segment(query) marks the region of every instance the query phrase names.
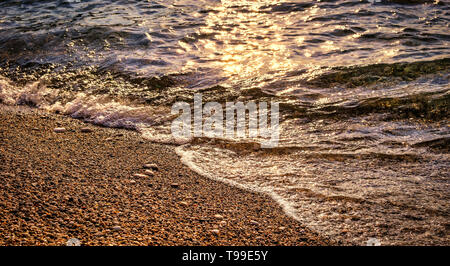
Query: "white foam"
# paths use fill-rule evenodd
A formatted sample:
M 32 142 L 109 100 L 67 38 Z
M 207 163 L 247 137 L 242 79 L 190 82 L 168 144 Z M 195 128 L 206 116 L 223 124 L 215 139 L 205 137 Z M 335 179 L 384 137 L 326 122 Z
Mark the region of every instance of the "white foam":
M 436 166 L 444 167 L 446 158 L 438 155 L 428 162 L 397 162 L 393 168 L 392 162 L 385 163 L 370 153 L 340 153 L 336 151 L 320 152 L 291 151 L 285 154 L 267 154 L 256 152 L 236 152 L 205 143 L 199 145 L 191 144 L 180 146 L 175 149 L 184 164 L 200 175 L 243 189 L 268 195 L 283 208 L 285 213 L 309 228 L 343 244 L 363 244 L 371 237 L 376 237 L 384 244 L 438 243 L 446 240 L 438 237 L 440 231 L 445 229 L 446 221 L 445 217 L 431 215 L 425 207 L 433 201 L 433 210 L 446 210 L 448 204 L 440 196 L 449 188 L 429 179 L 418 179 L 414 177 L 425 175 L 430 176 L 440 176 L 445 169 Z M 423 234 L 406 235 L 399 232 L 406 229 L 419 232 L 425 230 Z M 419 219 L 412 221 L 404 216 L 410 215 Z
M 5 78 L 0 77 L 0 100 L 3 104 L 10 105 L 29 105 L 34 106 L 40 109 L 55 113 L 60 113 L 98 125 L 109 127 L 133 129 L 142 132 L 147 139 L 158 142 L 164 142 L 169 143 L 174 141 L 170 134 L 165 128 L 167 128 L 166 124 L 170 121 L 170 109 L 159 106 L 140 106 L 125 102 L 118 101 L 107 96 L 97 95 L 91 95 L 84 93 L 78 93 L 72 96 L 70 101 L 63 103 L 57 100 L 62 91 L 55 89 L 50 89 L 38 81 L 22 86 L 15 86 L 12 82 Z
M 297 220 L 299 220 L 295 212 L 295 209 L 291 206 L 290 202 L 286 200 L 275 192 L 272 188 L 240 183 L 233 180 L 225 178 L 218 173 L 216 174 L 208 172 L 203 168 L 196 164 L 194 158 L 195 158 L 194 151 L 186 149 L 187 145 L 183 145 L 175 148 L 176 153 L 180 158 L 181 162 L 187 166 L 192 170 L 197 173 L 201 175 L 209 178 L 213 180 L 222 182 L 229 185 L 253 192 L 266 194 L 270 197 L 281 206 L 284 212 L 289 216 Z
M 58 91 L 52 90 L 43 85 L 38 81 L 27 84 L 24 86 L 15 86 L 12 82 L 5 78 L 0 77 L 0 99 L 4 104 L 11 105 L 20 105 L 24 104 L 37 106 L 38 107 L 42 107 L 46 105 L 46 100 L 56 97 L 58 95 Z

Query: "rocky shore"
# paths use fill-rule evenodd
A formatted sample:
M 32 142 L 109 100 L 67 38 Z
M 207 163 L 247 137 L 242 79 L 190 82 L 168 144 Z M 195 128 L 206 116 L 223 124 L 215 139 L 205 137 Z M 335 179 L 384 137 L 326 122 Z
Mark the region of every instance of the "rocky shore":
M 172 146 L 151 143 L 140 137 L 139 133 L 133 131 L 98 127 L 59 115 L 52 115 L 28 108 L 0 106 L 0 245 L 66 245 L 68 240 L 75 238 L 80 241 L 68 243 L 86 245 L 326 245 L 331 243 L 305 228 L 298 222 L 286 216 L 278 205 L 266 196 L 245 191 L 202 177 L 182 165 Z

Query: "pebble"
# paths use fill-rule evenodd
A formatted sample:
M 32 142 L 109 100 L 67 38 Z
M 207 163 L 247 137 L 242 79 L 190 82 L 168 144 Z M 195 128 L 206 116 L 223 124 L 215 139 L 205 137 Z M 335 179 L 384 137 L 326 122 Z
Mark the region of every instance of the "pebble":
M 119 226 L 114 226 L 111 228 L 115 231 L 119 231 L 123 229 Z
M 147 169 L 146 171 L 145 169 L 145 174 L 149 176 L 154 176 L 154 172 L 151 170 Z
M 88 133 L 94 131 L 90 128 L 86 127 L 82 128 L 81 127 L 81 132 Z
M 254 220 L 250 220 L 250 223 L 255 225 L 259 225 L 259 222 L 258 222 Z
M 66 129 L 61 127 L 57 127 L 59 128 L 54 128 L 54 132 L 59 133 L 67 132 L 66 131 Z
M 216 235 L 220 233 L 221 232 L 217 229 L 214 229 L 210 231 L 215 234 L 216 234 Z
M 226 226 L 227 224 L 227 222 L 223 220 L 223 222 L 222 220 L 219 224 L 222 226 Z
M 285 230 L 287 228 L 283 226 L 281 226 L 277 229 L 281 230 Z
M 137 182 L 135 180 L 131 180 L 130 179 L 129 183 L 133 184 Z
M 179 184 L 177 183 L 172 183 L 171 186 L 173 188 L 178 188 L 179 186 Z
M 146 164 L 145 163 L 144 168 L 158 170 L 158 166 L 156 164 L 150 163 L 151 164 Z
M 150 177 L 144 174 L 137 173 L 133 175 L 135 177 L 142 178 L 146 178 Z
M 180 203 L 179 201 L 179 204 L 186 207 L 189 206 L 189 203 L 185 201 L 181 201 Z
M 213 216 L 218 219 L 222 219 L 225 217 L 221 216 L 223 215 L 217 214 Z
M 81 241 L 75 238 L 73 238 L 69 239 L 66 243 L 66 246 L 81 246 Z

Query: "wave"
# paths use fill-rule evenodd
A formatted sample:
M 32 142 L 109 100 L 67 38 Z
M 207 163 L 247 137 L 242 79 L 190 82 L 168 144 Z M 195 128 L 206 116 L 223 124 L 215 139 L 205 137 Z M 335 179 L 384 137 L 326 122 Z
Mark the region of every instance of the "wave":
M 239 152 L 208 143 L 184 145 L 176 148 L 176 152 L 181 158 L 182 162 L 201 175 L 241 188 L 266 194 L 274 199 L 286 213 L 307 226 L 338 243 L 347 245 L 362 244 L 370 237 L 377 237 L 384 245 L 395 244 L 406 244 L 416 240 L 425 245 L 448 240 L 428 237 L 444 231 L 442 227 L 448 217 L 446 203 L 437 196 L 447 190 L 446 181 L 438 178 L 449 171 L 444 169 L 449 160 L 442 156 L 422 157 L 402 152 L 398 154 L 384 153 L 361 154 L 360 152 L 343 154 L 311 153 L 299 150 L 292 150 L 288 152 L 267 154 L 259 150 Z M 415 230 L 414 239 L 401 233 L 405 230 Z M 436 204 L 434 208 L 421 208 L 416 206 L 424 206 L 431 200 Z M 422 222 L 412 221 L 409 217 L 415 217 Z

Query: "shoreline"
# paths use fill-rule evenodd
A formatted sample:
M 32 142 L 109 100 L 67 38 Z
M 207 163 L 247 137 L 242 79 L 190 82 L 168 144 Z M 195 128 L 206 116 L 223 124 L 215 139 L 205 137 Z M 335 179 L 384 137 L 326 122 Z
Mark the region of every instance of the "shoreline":
M 0 245 L 65 245 L 70 238 L 78 238 L 82 245 L 258 245 L 266 246 L 277 245 L 331 245 L 330 241 L 306 228 L 283 212 L 281 207 L 268 196 L 248 191 L 200 176 L 181 163 L 174 146 L 151 143 L 135 131 L 98 127 L 63 115 L 51 114 L 27 107 L 0 106 L 0 214 L 2 218 L 0 225 Z M 133 174 L 144 174 L 145 163 L 155 163 L 158 167 L 153 176 L 137 177 Z M 64 127 L 66 132 L 56 133 L 54 128 Z M 81 128 L 89 128 L 88 132 L 82 132 Z

